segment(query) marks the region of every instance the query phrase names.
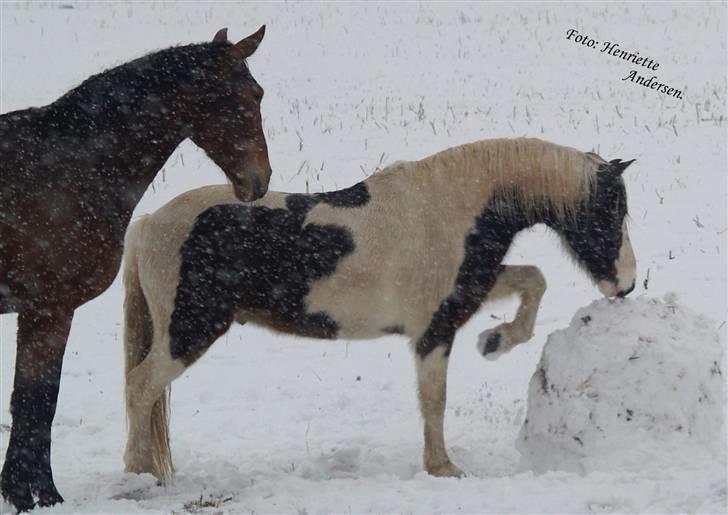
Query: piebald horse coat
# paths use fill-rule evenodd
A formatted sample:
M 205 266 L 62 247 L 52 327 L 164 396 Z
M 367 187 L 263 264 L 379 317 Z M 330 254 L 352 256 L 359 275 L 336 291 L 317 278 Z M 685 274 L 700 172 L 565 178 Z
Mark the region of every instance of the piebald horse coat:
M 485 140 L 456 147 L 415 162 L 397 162 L 363 182 L 343 190 L 318 194 L 271 193 L 255 203 L 239 204 L 228 186 L 209 186 L 183 194 L 130 228 L 126 240 L 126 320 L 128 443 L 125 458 L 127 470 L 168 478 L 173 472 L 169 448 L 165 389 L 236 321 L 259 324 L 286 333 L 322 338 L 373 338 L 392 333 L 409 336 L 416 355 L 419 399 L 424 422 L 426 471 L 437 476 L 462 475 L 446 454 L 443 432 L 447 363 L 455 333 L 486 300 L 520 293 L 521 304 L 515 320 L 483 333 L 478 347 L 483 355 L 497 355 L 530 338 L 546 283 L 537 267 L 500 265 L 516 233 L 536 223 L 546 223 L 561 235 L 565 247 L 606 296 L 626 295 L 634 286 L 635 262 L 624 221 L 627 209 L 622 172 L 631 162 L 605 161 L 595 155 L 535 139 Z

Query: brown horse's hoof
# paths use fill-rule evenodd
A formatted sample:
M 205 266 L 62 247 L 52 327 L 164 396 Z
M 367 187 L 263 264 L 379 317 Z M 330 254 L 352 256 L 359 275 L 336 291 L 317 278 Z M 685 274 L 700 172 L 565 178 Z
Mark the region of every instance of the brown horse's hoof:
M 59 503 L 63 503 L 64 501 L 63 497 L 60 494 L 52 482 L 50 484 L 46 484 L 44 488 L 38 492 L 38 506 L 45 507 L 52 506 Z
M 29 511 L 34 507 L 35 503 L 30 489 L 30 485 L 25 479 L 23 471 L 17 469 L 12 464 L 9 458 L 3 467 L 0 483 L 0 488 L 3 498 L 20 512 Z
M 38 506 L 47 507 L 65 501 L 54 485 L 50 472 L 34 476 L 26 462 L 20 467 L 14 465 L 11 460 L 7 460 L 3 468 L 1 482 L 2 497 L 16 508 L 18 512 L 30 511 L 35 507 L 34 494 L 38 497 Z
M 4 500 L 11 505 L 15 507 L 18 513 L 29 511 L 34 508 L 35 504 L 29 488 L 27 486 L 21 489 L 9 487 L 7 490 L 3 487 L 3 491 L 2 495 Z

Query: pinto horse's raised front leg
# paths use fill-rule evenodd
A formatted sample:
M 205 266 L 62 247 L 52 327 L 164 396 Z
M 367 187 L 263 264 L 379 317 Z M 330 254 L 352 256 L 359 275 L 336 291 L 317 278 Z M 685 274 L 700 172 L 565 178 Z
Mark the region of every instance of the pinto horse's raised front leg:
M 541 271 L 536 266 L 503 266 L 492 289 L 488 294 L 487 301 L 504 298 L 514 294 L 519 294 L 521 303 L 513 321 L 501 324 L 480 334 L 478 338 L 478 351 L 488 359 L 494 360 L 514 347 L 529 340 L 532 336 L 539 307 L 546 288 L 546 281 Z
M 465 474 L 452 463 L 445 448 L 444 431 L 444 417 L 446 405 L 446 384 L 450 345 L 440 345 L 424 356 L 417 354 L 416 361 L 419 403 L 424 423 L 424 468 L 430 475 L 441 477 L 461 477 Z
M 35 495 L 40 506 L 48 506 L 64 501 L 54 485 L 51 467 L 51 424 L 55 414 L 64 352 L 73 316 L 73 310 L 53 308 L 41 308 L 36 310 L 21 312 L 18 317 L 17 354 L 13 389 L 10 406 L 12 417 L 12 428 L 1 479 L 2 495 L 20 511 L 33 509 Z

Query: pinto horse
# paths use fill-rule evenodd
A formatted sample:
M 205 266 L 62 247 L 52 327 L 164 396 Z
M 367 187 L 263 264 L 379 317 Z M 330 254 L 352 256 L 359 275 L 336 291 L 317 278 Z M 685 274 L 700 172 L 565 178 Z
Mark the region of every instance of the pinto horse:
M 622 172 L 631 162 L 605 161 L 599 156 L 535 139 L 500 139 L 476 142 L 453 148 L 416 162 L 397 162 L 359 184 L 343 190 L 316 194 L 271 193 L 252 204 L 239 204 L 227 186 L 210 186 L 186 193 L 131 226 L 127 234 L 124 275 L 125 303 L 126 394 L 129 435 L 124 459 L 128 472 L 149 472 L 164 480 L 173 474 L 168 431 L 167 387 L 235 322 L 250 322 L 289 334 L 328 339 L 373 338 L 392 333 L 408 336 L 415 354 L 420 408 L 424 419 L 424 468 L 434 476 L 462 476 L 447 454 L 443 433 L 448 359 L 456 332 L 485 301 L 518 293 L 522 302 L 515 320 L 483 333 L 478 347 L 485 356 L 504 352 L 531 337 L 545 282 L 540 271 L 534 267 L 500 265 L 516 233 L 536 223 L 546 224 L 560 234 L 565 247 L 606 296 L 625 296 L 635 285 L 635 261 L 625 223 L 627 204 Z
M 255 52 L 265 33 L 263 28 L 235 44 L 228 41 L 226 28 L 218 32 L 211 42 L 170 48 L 151 54 L 92 77 L 51 104 L 3 114 L 0 123 L 0 313 L 18 313 L 17 354 L 13 391 L 10 403 L 13 424 L 2 474 L 2 495 L 21 511 L 38 505 L 47 506 L 63 501 L 54 484 L 50 462 L 51 424 L 55 413 L 63 356 L 75 308 L 104 292 L 116 275 L 121 261 L 124 234 L 134 209 L 149 184 L 178 145 L 189 137 L 223 170 L 231 182 L 234 197 L 250 201 L 266 193 L 271 172 L 260 112 L 263 92 L 250 73 L 244 60 Z

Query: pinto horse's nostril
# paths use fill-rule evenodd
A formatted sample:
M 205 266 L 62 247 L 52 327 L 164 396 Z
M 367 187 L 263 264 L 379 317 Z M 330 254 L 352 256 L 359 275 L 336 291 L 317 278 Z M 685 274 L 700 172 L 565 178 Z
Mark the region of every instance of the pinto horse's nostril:
M 635 287 L 635 283 L 633 282 L 630 288 L 622 291 L 617 294 L 618 297 L 623 298 L 633 291 Z

